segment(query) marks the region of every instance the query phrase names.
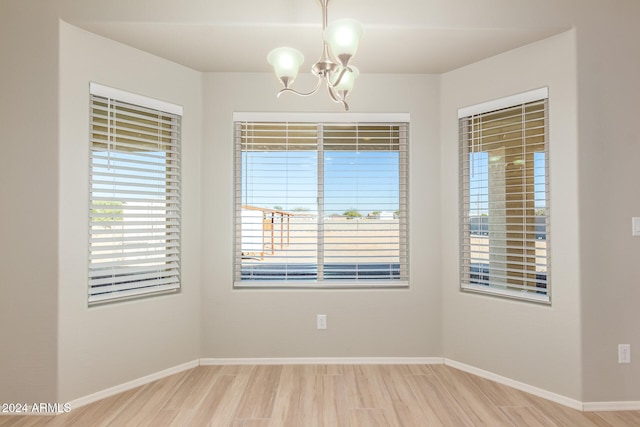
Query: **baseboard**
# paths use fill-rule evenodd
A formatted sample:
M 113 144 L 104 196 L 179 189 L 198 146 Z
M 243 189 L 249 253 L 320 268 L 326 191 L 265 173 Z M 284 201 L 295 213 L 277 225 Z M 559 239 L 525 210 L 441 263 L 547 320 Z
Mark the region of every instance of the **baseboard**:
M 582 402 L 487 371 L 449 359 L 441 357 L 352 357 L 303 357 L 299 358 L 206 358 L 198 359 L 139 378 L 68 402 L 71 410 L 166 377 L 181 372 L 200 366 L 247 365 L 288 365 L 319 364 L 330 365 L 377 364 L 381 365 L 406 364 L 443 364 L 551 401 L 581 411 L 615 411 L 640 410 L 640 401 L 604 402 Z M 41 413 L 38 415 L 54 415 L 51 413 Z
M 584 411 L 584 405 L 582 402 L 536 387 L 503 376 L 452 360 L 445 358 L 444 364 L 452 367 L 472 374 L 522 391 L 551 401 L 573 409 Z
M 77 408 L 120 393 L 152 382 L 180 372 L 182 372 L 199 366 L 199 360 L 196 360 L 179 365 L 127 382 L 74 400 L 69 402 L 72 410 Z
M 390 358 L 378 357 L 362 358 L 322 358 L 204 358 L 195 360 L 142 377 L 68 402 L 72 410 L 77 408 L 117 394 L 149 383 L 180 372 L 200 366 L 245 365 L 291 365 L 314 364 L 444 364 L 444 359 L 440 357 L 400 357 Z M 52 415 L 51 413 L 41 415 Z
M 198 366 L 231 365 L 254 365 L 317 364 L 443 364 L 445 359 L 436 357 L 428 358 L 414 357 L 406 357 L 404 358 L 205 358 L 192 361 L 149 375 L 82 397 L 69 402 L 70 406 L 74 409 L 134 388 Z
M 312 364 L 333 365 L 375 364 L 386 365 L 395 364 L 444 364 L 444 358 L 436 357 L 351 357 L 311 357 L 289 358 L 206 358 L 200 359 L 200 365 L 206 366 L 225 365 L 308 365 Z
M 640 401 L 619 401 L 617 402 L 587 402 L 583 403 L 583 409 L 585 412 L 602 411 L 636 411 L 640 410 Z

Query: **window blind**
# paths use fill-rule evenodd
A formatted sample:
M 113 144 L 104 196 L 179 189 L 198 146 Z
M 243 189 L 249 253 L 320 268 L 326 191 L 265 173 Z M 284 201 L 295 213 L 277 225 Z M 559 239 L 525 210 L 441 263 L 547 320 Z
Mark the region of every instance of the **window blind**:
M 549 241 L 549 180 L 547 128 L 547 99 L 545 98 L 462 117 L 459 119 L 461 188 L 460 194 L 461 218 L 461 266 L 461 289 L 544 302 L 550 302 L 549 271 L 550 252 Z
M 126 102 L 106 96 L 97 95 L 92 85 L 90 100 L 90 148 L 89 271 L 88 302 L 95 303 L 161 292 L 176 291 L 180 285 L 180 115 Z
M 235 285 L 293 285 L 304 281 L 303 287 L 315 283 L 324 286 L 402 284 L 408 282 L 407 159 L 408 123 L 235 122 L 236 177 L 235 204 Z

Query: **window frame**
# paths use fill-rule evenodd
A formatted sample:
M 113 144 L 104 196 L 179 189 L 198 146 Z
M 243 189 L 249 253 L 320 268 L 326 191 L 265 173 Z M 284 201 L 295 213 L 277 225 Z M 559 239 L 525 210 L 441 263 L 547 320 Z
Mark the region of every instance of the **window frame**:
M 548 104 L 549 96 L 548 86 L 464 108 L 458 109 L 459 137 L 459 228 L 460 248 L 459 263 L 460 291 L 465 292 L 477 293 L 544 304 L 551 304 L 551 244 L 550 221 L 550 184 Z M 543 137 L 544 169 L 544 243 L 543 257 L 539 256 L 537 244 L 539 223 L 527 213 L 526 203 L 537 200 L 538 187 L 543 185 L 536 182 L 535 150 L 531 150 L 531 160 L 524 159 L 524 169 L 529 170 L 517 185 L 533 187 L 533 190 L 523 190 L 522 197 L 517 199 L 505 199 L 505 213 L 496 217 L 505 219 L 504 224 L 511 224 L 508 218 L 523 218 L 521 225 L 523 235 L 520 246 L 512 246 L 513 242 L 519 240 L 507 236 L 512 234 L 507 225 L 502 225 L 504 236 L 494 231 L 495 242 L 503 241 L 504 247 L 500 249 L 491 243 L 490 222 L 501 222 L 494 219 L 487 219 L 486 231 L 484 223 L 480 224 L 487 237 L 487 257 L 502 250 L 504 259 L 520 258 L 535 259 L 533 263 L 529 261 L 522 261 L 522 267 L 513 271 L 512 267 L 519 261 L 506 261 L 496 262 L 496 273 L 505 273 L 502 277 L 492 276 L 490 270 L 491 261 L 474 267 L 473 262 L 480 253 L 478 249 L 474 251 L 472 241 L 471 188 L 470 177 L 473 158 L 480 159 L 471 155 L 469 135 L 479 135 L 478 140 L 484 142 L 482 130 L 471 129 L 469 122 L 475 123 L 485 117 L 516 108 L 524 109 L 537 103 L 542 105 L 543 118 L 544 128 L 540 134 L 521 136 L 520 140 L 539 137 Z M 513 184 L 498 186 L 489 183 L 493 178 L 487 162 L 486 174 L 487 186 L 481 188 L 488 191 L 486 205 L 490 212 L 491 199 L 489 188 L 502 188 L 513 187 Z M 508 205 L 513 200 L 522 203 L 522 217 L 507 216 Z M 523 135 L 528 124 L 527 113 L 518 115 L 521 119 L 521 131 Z M 538 272 L 539 258 L 544 258 L 543 270 L 545 278 Z M 535 244 L 531 248 L 530 227 L 534 227 Z M 520 144 L 525 149 L 530 148 L 531 143 L 527 141 Z M 503 179 L 511 179 L 503 172 Z M 534 262 L 536 270 L 529 270 Z M 476 153 L 489 153 L 480 149 Z M 536 276 L 533 280 L 525 278 L 530 276 Z M 533 209 L 537 209 L 535 201 Z
M 374 288 L 405 288 L 409 286 L 409 233 L 408 229 L 409 191 L 409 158 L 408 149 L 409 145 L 410 115 L 406 113 L 273 113 L 234 112 L 233 117 L 234 128 L 241 123 L 265 122 L 274 123 L 353 124 L 402 124 L 405 132 L 401 138 L 404 142 L 405 155 L 404 174 L 404 196 L 407 200 L 404 205 L 404 230 L 400 230 L 399 239 L 401 243 L 400 250 L 405 261 L 401 267 L 403 274 L 402 280 L 357 279 L 303 280 L 241 280 L 241 261 L 239 262 L 242 253 L 239 242 L 240 236 L 238 213 L 242 203 L 238 194 L 238 187 L 241 183 L 241 177 L 238 173 L 242 166 L 241 159 L 239 161 L 237 136 L 234 129 L 234 216 L 233 283 L 233 289 L 253 289 L 257 288 L 266 289 L 292 288 L 297 289 L 351 289 Z
M 90 82 L 89 121 L 88 252 L 87 271 L 88 275 L 87 300 L 89 306 L 156 295 L 179 292 L 181 288 L 181 135 L 182 107 L 174 104 Z M 115 224 L 101 225 L 102 221 L 117 222 L 118 231 L 114 233 L 108 230 Z M 114 204 L 122 207 L 113 211 L 99 207 Z

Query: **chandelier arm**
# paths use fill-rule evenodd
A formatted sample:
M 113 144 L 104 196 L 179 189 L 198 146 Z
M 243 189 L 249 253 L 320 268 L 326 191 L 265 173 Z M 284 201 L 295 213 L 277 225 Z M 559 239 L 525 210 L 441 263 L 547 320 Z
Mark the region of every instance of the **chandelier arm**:
M 352 70 L 348 67 L 343 67 L 340 72 L 338 76 L 335 80 L 335 83 L 331 83 L 329 79 L 327 81 L 329 85 L 333 88 L 337 87 L 346 73 L 347 71 L 351 71 Z
M 299 96 L 306 97 L 315 94 L 323 83 L 326 82 L 327 89 L 333 102 L 342 104 L 346 112 L 350 110 L 346 100 L 347 93 L 352 89 L 353 81 L 358 75 L 357 67 L 349 67 L 348 62 L 353 54 L 346 51 L 335 58 L 329 51 L 329 44 L 323 35 L 322 44 L 322 54 L 320 58 L 313 66 L 311 71 L 318 79 L 317 85 L 311 92 L 300 92 L 289 87 L 298 73 L 298 68 L 304 59 L 301 53 L 292 48 L 278 48 L 271 51 L 267 58 L 269 63 L 274 66 L 276 75 L 284 86 L 277 94 L 277 98 L 284 92 L 291 92 Z M 322 9 L 322 24 L 323 34 L 328 28 L 328 5 L 331 0 L 318 0 Z M 347 71 L 353 74 L 350 81 L 342 82 Z M 359 29 L 357 35 L 358 39 L 363 31 Z M 357 40 L 351 48 L 357 48 Z M 335 59 L 339 60 L 338 64 Z M 360 26 L 357 22 L 353 21 Z
M 329 83 L 327 80 L 327 88 L 330 96 L 333 101 L 334 102 L 343 104 L 345 111 L 349 111 L 349 106 L 346 101 L 343 97 L 339 97 L 335 92 L 333 88 Z
M 293 89 L 287 87 L 282 89 L 278 92 L 277 97 L 280 97 L 281 94 L 285 92 L 291 92 L 299 96 L 304 96 L 302 97 L 310 96 L 316 93 L 319 89 L 321 85 L 322 81 L 319 77 L 318 82 L 316 86 L 312 91 L 305 93 L 297 91 Z

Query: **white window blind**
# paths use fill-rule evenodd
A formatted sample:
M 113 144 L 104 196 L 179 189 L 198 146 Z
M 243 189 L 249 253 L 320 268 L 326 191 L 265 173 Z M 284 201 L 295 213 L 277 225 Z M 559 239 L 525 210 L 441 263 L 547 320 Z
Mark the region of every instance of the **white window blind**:
M 177 291 L 180 286 L 180 115 L 122 101 L 118 99 L 100 95 L 104 93 L 92 85 L 90 101 L 90 147 L 89 268 L 88 302 L 95 303 L 161 292 Z
M 235 184 L 235 286 L 383 286 L 406 285 L 408 278 L 407 163 L 408 123 L 239 122 L 235 123 Z
M 547 98 L 543 98 L 461 117 L 459 121 L 461 188 L 460 194 L 461 218 L 461 289 L 542 302 L 550 302 L 549 261 L 549 164 L 547 133 Z

